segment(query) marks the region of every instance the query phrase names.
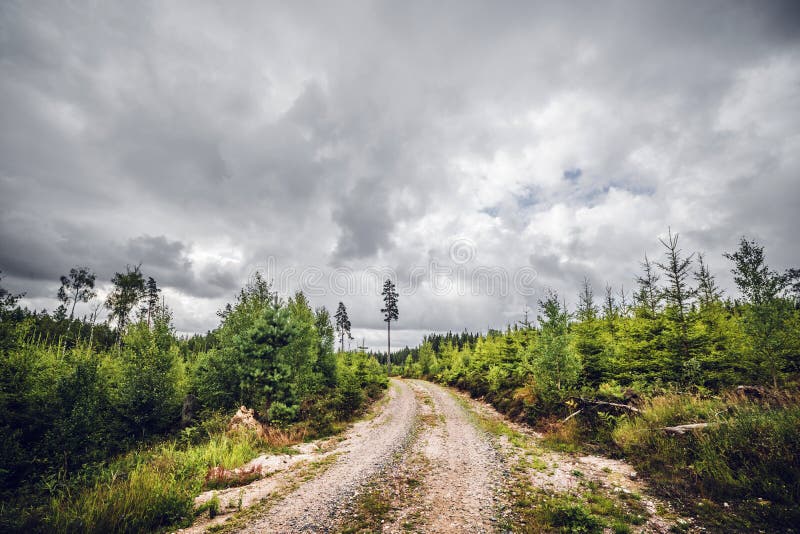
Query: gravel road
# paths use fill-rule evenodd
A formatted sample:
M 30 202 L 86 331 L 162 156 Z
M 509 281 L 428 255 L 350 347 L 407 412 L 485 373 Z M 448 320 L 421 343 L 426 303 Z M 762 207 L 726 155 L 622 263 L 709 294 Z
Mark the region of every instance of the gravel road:
M 389 393 L 391 397 L 383 411 L 374 419 L 356 424 L 348 433 L 346 439 L 337 447 L 337 451 L 342 453 L 334 464 L 321 475 L 308 481 L 269 508 L 265 515 L 259 517 L 244 528 L 241 532 L 332 532 L 344 513 L 365 484 L 389 465 L 396 454 L 401 452 L 410 438 L 417 408 L 414 394 L 406 382 L 392 379 Z
M 413 381 L 412 386 L 432 400 L 435 423 L 427 427 L 417 443 L 429 466 L 420 487 L 423 495 L 421 531 L 434 533 L 457 532 L 481 533 L 494 531 L 492 519 L 496 517 L 496 503 L 502 482 L 503 462 L 486 433 L 478 430 L 472 423 L 466 411 L 447 390 L 430 382 Z
M 309 475 L 288 468 L 242 489 L 245 505 L 270 497 L 275 500 L 253 508 L 240 520 L 227 523 L 226 531 L 294 533 L 301 532 L 331 533 L 345 531 L 395 533 L 411 531 L 430 533 L 480 533 L 500 531 L 531 531 L 514 508 L 513 500 L 520 490 L 529 496 L 538 491 L 573 499 L 583 499 L 583 493 L 594 492 L 616 500 L 618 507 L 631 507 L 634 500 L 641 518 L 629 529 L 633 532 L 667 532 L 674 524 L 658 515 L 658 508 L 670 508 L 649 496 L 646 489 L 626 463 L 601 457 L 547 451 L 539 447 L 539 436 L 523 425 L 513 424 L 486 404 L 427 381 L 392 379 L 387 398 L 374 408 L 375 417 L 355 423 L 338 444 L 329 439 L 330 445 L 306 453 L 313 461 L 328 457 L 333 461 L 328 468 Z M 487 433 L 486 421 L 505 424 L 523 437 L 512 443 L 505 433 Z M 208 522 L 192 527 L 196 532 L 211 526 Z M 528 488 L 518 485 L 526 479 Z

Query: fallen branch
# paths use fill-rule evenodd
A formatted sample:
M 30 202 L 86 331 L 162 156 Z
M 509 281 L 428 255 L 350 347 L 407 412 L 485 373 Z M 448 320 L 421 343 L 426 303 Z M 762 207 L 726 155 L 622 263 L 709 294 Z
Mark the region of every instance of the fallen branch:
M 660 428 L 664 431 L 669 434 L 678 435 L 682 435 L 689 431 L 703 429 L 709 426 L 713 426 L 717 423 L 694 423 L 688 424 Z
M 604 401 L 587 399 L 580 397 L 571 397 L 571 398 L 579 401 L 582 405 L 607 406 L 636 413 L 641 412 L 638 408 L 624 404 Z
M 581 413 L 583 409 L 582 408 L 578 410 L 571 414 L 562 421 L 564 423 L 568 421 L 572 418 Z

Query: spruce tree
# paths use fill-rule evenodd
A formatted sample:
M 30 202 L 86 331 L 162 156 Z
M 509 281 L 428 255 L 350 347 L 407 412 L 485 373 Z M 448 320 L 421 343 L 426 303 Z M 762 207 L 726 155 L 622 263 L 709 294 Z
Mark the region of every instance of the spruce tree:
M 597 318 L 598 310 L 594 302 L 593 290 L 588 279 L 584 277 L 579 295 L 579 302 L 576 314 L 579 321 L 591 321 Z
M 607 325 L 608 330 L 613 336 L 616 331 L 616 323 L 619 313 L 619 309 L 614 296 L 612 287 L 610 285 L 606 285 L 606 294 L 603 305 L 603 317 Z
M 717 301 L 721 298 L 722 292 L 716 284 L 714 277 L 711 273 L 708 266 L 705 262 L 703 254 L 698 253 L 698 271 L 694 273 L 694 277 L 698 285 L 697 290 L 697 294 L 700 305 L 704 308 Z
M 580 358 L 572 345 L 572 341 L 569 332 L 569 314 L 564 305 L 559 301 L 558 296 L 554 291 L 549 291 L 545 299 L 539 302 L 541 313 L 537 318 L 541 327 L 540 338 L 534 358 L 533 364 L 537 379 L 545 389 L 544 393 L 551 395 L 560 396 L 562 391 L 571 387 L 576 383 L 581 371 L 581 363 Z
M 675 350 L 679 360 L 673 363 L 679 368 L 687 364 L 691 358 L 691 345 L 689 337 L 690 318 L 689 313 L 692 299 L 697 292 L 690 286 L 688 281 L 691 275 L 692 254 L 684 258 L 682 252 L 678 246 L 679 234 L 672 235 L 670 228 L 667 240 L 659 239 L 665 249 L 665 262 L 656 264 L 664 273 L 667 283 L 662 292 L 664 299 L 667 304 L 667 318 L 677 327 L 677 337 Z
M 634 297 L 637 308 L 644 317 L 652 319 L 656 316 L 661 300 L 660 291 L 658 286 L 659 276 L 654 272 L 653 265 L 645 254 L 644 262 L 640 263 L 644 273 L 636 278 L 638 289 Z
M 601 384 L 606 372 L 606 365 L 603 357 L 604 345 L 601 339 L 602 322 L 598 320 L 599 310 L 595 302 L 592 288 L 588 279 L 584 278 L 578 297 L 578 308 L 576 314 L 578 322 L 572 325 L 571 329 L 574 334 L 575 342 L 575 347 L 580 356 L 583 363 L 583 380 L 586 384 L 594 386 Z

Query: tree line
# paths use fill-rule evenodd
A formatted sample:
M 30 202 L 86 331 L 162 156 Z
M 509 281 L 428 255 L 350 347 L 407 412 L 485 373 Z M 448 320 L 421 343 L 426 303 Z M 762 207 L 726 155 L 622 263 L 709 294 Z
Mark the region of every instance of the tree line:
M 800 271 L 792 268 L 781 274 L 768 267 L 762 245 L 742 237 L 737 249 L 723 256 L 731 262 L 731 271 L 740 296 L 733 298 L 722 293 L 703 254 L 686 254 L 679 247 L 679 236 L 671 232 L 661 241 L 663 255 L 659 262 L 644 257 L 633 294 L 607 286 L 600 299 L 587 279 L 582 282 L 575 309 L 570 311 L 557 293 L 549 290 L 539 302 L 538 325 L 516 324 L 505 331 L 486 334 L 429 335 L 418 349 L 409 350 L 403 364 L 406 375 L 434 377 L 486 396 L 523 387 L 532 388 L 541 399 L 558 399 L 584 387 L 595 390 L 605 384 L 651 388 L 658 386 L 699 387 L 714 390 L 736 384 L 764 384 L 776 387 L 800 372 Z

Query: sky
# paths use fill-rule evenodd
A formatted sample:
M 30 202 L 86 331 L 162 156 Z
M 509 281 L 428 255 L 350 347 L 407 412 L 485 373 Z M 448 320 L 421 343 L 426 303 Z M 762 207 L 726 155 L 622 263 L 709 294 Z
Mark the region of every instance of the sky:
M 159 282 L 179 333 L 204 332 L 218 325 L 217 313 L 259 270 L 285 299 L 303 289 L 314 306 L 348 305 L 355 340 L 377 350 L 386 342 L 379 285 L 387 275 L 397 281 L 400 320 L 392 325 L 393 346 L 416 345 L 425 332 L 498 329 L 522 319 L 550 287 L 571 305 L 585 276 L 599 296 L 607 285 L 630 292 L 644 255 L 660 261 L 664 251 L 659 241 L 672 228 L 685 255 L 701 251 L 728 296 L 737 296 L 723 252 L 732 251 L 743 234 L 765 246 L 768 264 L 778 271 L 800 265 L 797 231 L 800 208 L 800 4 L 791 1 L 533 2 L 365 2 L 1 2 L 0 7 L 0 266 L 4 288 L 25 293 L 25 306 L 54 310 L 60 276 L 79 265 L 96 271 L 100 299 L 107 295 L 112 274 L 135 264 Z

